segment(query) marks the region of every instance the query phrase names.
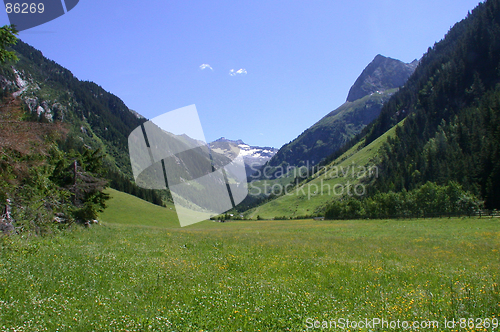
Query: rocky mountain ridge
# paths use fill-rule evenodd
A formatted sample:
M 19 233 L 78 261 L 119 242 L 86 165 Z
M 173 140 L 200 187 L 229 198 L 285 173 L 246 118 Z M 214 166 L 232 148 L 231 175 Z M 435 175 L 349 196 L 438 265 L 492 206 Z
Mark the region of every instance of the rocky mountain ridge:
M 342 105 L 328 114 L 288 144 L 284 145 L 268 163 L 270 167 L 289 166 L 309 166 L 318 164 L 341 147 L 371 122 L 378 117 L 383 106 L 390 98 L 406 81 L 413 72 L 418 64 L 416 60 L 409 64 L 378 54 L 373 60 L 363 71 L 351 88 L 346 102 Z M 273 177 L 271 173 L 266 175 Z
M 368 66 L 366 67 L 350 89 L 346 102 L 352 102 L 370 94 L 377 93 L 382 93 L 387 90 L 397 88 L 403 85 L 416 68 L 418 64 L 418 60 L 415 60 L 410 63 L 405 63 L 399 60 L 383 56 L 378 54 Z

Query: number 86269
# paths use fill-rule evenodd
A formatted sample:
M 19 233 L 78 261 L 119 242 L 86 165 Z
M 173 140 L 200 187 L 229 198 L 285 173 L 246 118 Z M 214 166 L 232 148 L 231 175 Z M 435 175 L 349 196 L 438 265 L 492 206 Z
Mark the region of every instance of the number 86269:
M 19 4 L 21 3 L 6 3 L 6 10 L 7 14 L 13 13 L 18 14 L 18 13 L 27 14 L 43 13 L 44 11 L 44 4 L 42 3 L 30 3 L 32 4 L 25 3 Z

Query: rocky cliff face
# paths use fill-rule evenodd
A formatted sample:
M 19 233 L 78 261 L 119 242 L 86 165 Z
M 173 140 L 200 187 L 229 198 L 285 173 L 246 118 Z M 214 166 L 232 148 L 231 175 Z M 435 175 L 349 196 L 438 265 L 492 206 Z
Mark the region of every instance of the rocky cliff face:
M 381 93 L 387 90 L 402 86 L 413 72 L 418 64 L 417 59 L 410 63 L 405 63 L 401 61 L 383 56 L 379 54 L 374 59 L 363 71 L 349 91 L 347 99 L 348 102 L 352 102 L 370 94 L 378 92 Z

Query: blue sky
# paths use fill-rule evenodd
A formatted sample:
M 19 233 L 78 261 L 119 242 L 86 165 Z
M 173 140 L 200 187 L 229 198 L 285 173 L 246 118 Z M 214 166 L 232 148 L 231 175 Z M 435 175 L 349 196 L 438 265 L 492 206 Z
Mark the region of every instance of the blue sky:
M 378 54 L 409 62 L 422 56 L 430 46 L 441 39 L 453 24 L 462 19 L 478 4 L 478 0 L 434 0 L 324 1 L 319 0 L 187 1 L 128 0 L 114 1 L 81 0 L 75 8 L 63 16 L 40 26 L 21 32 L 19 38 L 42 51 L 44 55 L 69 69 L 78 79 L 93 81 L 122 99 L 128 107 L 149 118 L 195 103 L 208 141 L 222 137 L 240 139 L 252 145 L 280 147 L 292 140 L 325 115 L 345 102 L 349 89 L 366 65 Z M 7 13 L 1 12 L 0 25 L 8 24 Z

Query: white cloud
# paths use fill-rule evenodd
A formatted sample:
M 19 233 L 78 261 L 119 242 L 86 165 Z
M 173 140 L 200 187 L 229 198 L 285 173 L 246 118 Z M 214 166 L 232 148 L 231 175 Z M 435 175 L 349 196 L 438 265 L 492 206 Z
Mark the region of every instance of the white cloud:
M 198 67 L 202 70 L 209 69 L 212 71 L 213 71 L 213 68 L 208 64 L 203 64 Z
M 230 76 L 242 75 L 246 75 L 247 74 L 247 70 L 242 68 L 242 69 L 237 70 L 231 69 L 229 73 Z

